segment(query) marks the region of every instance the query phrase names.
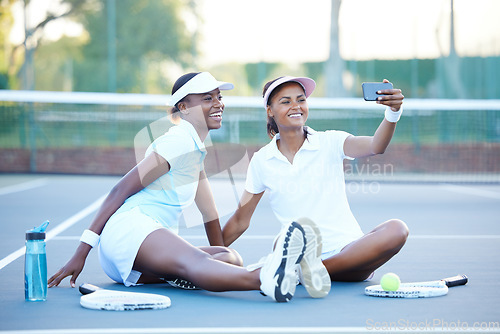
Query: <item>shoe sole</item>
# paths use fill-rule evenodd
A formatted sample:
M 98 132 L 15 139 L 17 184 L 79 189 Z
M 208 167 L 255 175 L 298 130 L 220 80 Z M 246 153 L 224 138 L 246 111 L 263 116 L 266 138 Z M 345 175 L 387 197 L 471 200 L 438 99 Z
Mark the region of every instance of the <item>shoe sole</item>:
M 181 279 L 176 279 L 172 280 L 166 280 L 166 281 L 170 286 L 181 289 L 188 290 L 200 290 L 200 288 L 195 285 L 191 282 L 187 280 Z
M 305 231 L 300 224 L 296 222 L 292 222 L 287 230 L 283 245 L 283 251 L 281 263 L 274 275 L 275 279 L 277 277 L 274 295 L 274 299 L 278 302 L 287 302 L 291 300 L 295 292 L 296 286 L 295 282 L 296 282 L 295 266 L 302 261 L 306 247 Z M 302 246 L 299 250 L 294 248 L 292 244 L 295 231 L 299 229 L 302 239 Z M 295 261 L 290 261 L 294 251 L 298 251 L 299 255 Z
M 304 228 L 306 240 L 306 250 L 300 265 L 303 277 L 303 283 L 309 295 L 314 298 L 321 298 L 327 296 L 331 288 L 331 279 L 328 272 L 321 259 L 322 247 L 322 239 L 320 231 L 316 224 L 311 220 L 307 218 L 301 218 L 296 221 Z M 312 236 L 316 239 L 316 247 L 314 247 L 314 241 L 310 240 Z

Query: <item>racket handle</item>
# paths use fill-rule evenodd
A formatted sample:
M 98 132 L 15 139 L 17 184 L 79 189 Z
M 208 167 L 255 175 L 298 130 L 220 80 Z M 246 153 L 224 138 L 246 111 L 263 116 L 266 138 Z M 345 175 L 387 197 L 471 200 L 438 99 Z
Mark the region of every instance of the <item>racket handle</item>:
M 459 275 L 451 277 L 447 278 L 441 280 L 444 281 L 448 287 L 452 287 L 460 285 L 465 285 L 468 281 L 468 277 L 465 275 Z
M 82 295 L 86 295 L 94 292 L 100 289 L 99 287 L 88 283 L 84 283 L 79 286 L 79 290 Z

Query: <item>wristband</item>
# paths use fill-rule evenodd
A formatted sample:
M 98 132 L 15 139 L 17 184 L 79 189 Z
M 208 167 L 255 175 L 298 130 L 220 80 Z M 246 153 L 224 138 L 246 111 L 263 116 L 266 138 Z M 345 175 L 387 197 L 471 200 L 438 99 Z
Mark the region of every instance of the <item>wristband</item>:
M 96 247 L 99 242 L 99 240 L 100 236 L 94 232 L 90 230 L 86 229 L 83 233 L 80 239 L 80 241 L 89 245 L 93 248 Z
M 401 116 L 403 109 L 404 108 L 400 107 L 399 111 L 396 112 L 392 111 L 390 107 L 387 107 L 385 110 L 385 119 L 390 122 L 393 123 L 397 123 L 399 120 Z

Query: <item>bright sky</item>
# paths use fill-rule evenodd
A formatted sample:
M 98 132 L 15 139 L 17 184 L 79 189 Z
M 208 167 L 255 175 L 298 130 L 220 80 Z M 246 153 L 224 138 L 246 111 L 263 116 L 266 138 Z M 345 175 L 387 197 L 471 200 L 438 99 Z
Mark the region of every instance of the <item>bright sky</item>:
M 328 57 L 331 0 L 254 0 L 250 1 L 228 0 L 203 0 L 199 8 L 200 16 L 204 19 L 203 32 L 206 62 L 215 63 L 238 59 L 242 61 L 285 61 L 300 62 L 323 61 Z M 450 0 L 342 0 L 339 22 L 340 28 L 340 48 L 342 56 L 347 59 L 355 58 L 360 59 L 432 58 L 440 56 L 440 47 L 446 54 L 449 48 Z M 500 0 L 455 0 L 456 47 L 459 54 L 468 56 L 500 54 Z
M 330 22 L 330 0 L 196 0 L 197 10 L 201 22 L 197 25 L 201 39 L 202 62 L 208 65 L 230 62 L 252 62 L 265 61 L 295 63 L 324 61 L 328 58 Z M 340 54 L 347 59 L 372 59 L 433 58 L 440 56 L 440 48 L 446 54 L 449 48 L 449 24 L 450 0 L 343 0 L 340 12 Z M 466 56 L 500 55 L 500 0 L 455 0 L 456 47 L 459 54 Z M 65 19 L 48 25 L 45 34 L 56 40 L 63 34 L 74 36 L 82 33 L 81 27 Z M 58 6 L 58 0 L 31 0 L 35 7 L 27 14 L 33 24 L 40 22 L 42 14 L 49 8 Z M 18 43 L 23 33 L 22 9 L 19 4 L 16 8 L 16 25 L 10 39 Z

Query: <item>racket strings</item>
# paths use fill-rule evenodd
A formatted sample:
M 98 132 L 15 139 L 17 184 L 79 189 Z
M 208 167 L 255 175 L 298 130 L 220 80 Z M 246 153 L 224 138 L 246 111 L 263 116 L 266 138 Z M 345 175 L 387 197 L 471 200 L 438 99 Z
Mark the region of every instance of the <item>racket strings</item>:
M 171 304 L 170 298 L 166 296 L 154 294 L 105 290 L 101 290 L 90 294 L 85 295 L 80 298 L 80 303 L 83 307 L 92 309 L 109 310 L 120 311 L 129 310 L 152 309 L 159 309 L 168 308 Z
M 379 285 L 375 285 L 365 288 L 365 294 L 370 296 L 396 298 L 417 298 L 434 297 L 446 295 L 448 292 L 448 288 L 444 282 L 419 282 L 415 283 L 402 283 L 398 290 L 394 291 L 386 291 Z
M 410 288 L 414 287 L 429 288 L 442 288 L 446 287 L 446 283 L 443 281 L 430 281 L 426 282 L 421 282 L 405 283 L 401 283 L 400 288 L 404 288 L 405 287 Z

